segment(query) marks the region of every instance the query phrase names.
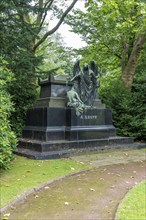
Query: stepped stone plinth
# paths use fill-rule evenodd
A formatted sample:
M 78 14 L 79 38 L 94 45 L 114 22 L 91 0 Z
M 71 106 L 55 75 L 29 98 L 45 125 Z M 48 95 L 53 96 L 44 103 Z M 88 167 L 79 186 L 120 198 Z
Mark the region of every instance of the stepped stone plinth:
M 133 145 L 133 138 L 120 137 L 116 136 L 116 129 L 112 123 L 112 115 L 111 110 L 107 108 L 101 102 L 97 95 L 94 101 L 90 107 L 84 108 L 85 111 L 79 112 L 81 108 L 75 108 L 68 105 L 68 93 L 71 89 L 74 84 L 73 82 L 67 83 L 67 76 L 63 75 L 64 76 L 49 76 L 49 78 L 45 80 L 39 80 L 40 90 L 40 96 L 33 108 L 28 110 L 26 118 L 26 124 L 23 130 L 22 134 L 22 138 L 20 138 L 18 147 L 15 151 L 15 153 L 32 158 L 39 159 L 51 159 L 63 157 L 67 157 L 73 154 L 91 151 L 95 151 L 105 149 L 122 147 L 131 146 Z M 83 108 L 83 103 L 81 103 Z

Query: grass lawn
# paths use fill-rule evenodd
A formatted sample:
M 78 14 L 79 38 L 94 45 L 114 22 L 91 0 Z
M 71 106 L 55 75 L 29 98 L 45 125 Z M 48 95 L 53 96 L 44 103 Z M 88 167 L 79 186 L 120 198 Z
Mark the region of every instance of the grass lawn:
M 146 181 L 144 181 L 142 182 L 131 189 L 125 197 L 123 201 L 118 210 L 117 215 L 117 220 L 145 220 L 146 218 Z
M 27 158 L 16 156 L 14 160 L 12 162 L 11 168 L 10 170 L 2 171 L 1 175 L 0 176 L 1 188 L 0 201 L 1 199 L 0 206 L 1 207 L 3 207 L 20 195 L 26 191 L 31 189 L 41 184 L 58 177 L 64 175 L 70 174 L 76 172 L 86 169 L 91 168 L 91 166 L 69 159 L 46 160 L 41 160 L 43 161 L 37 160 L 27 159 Z

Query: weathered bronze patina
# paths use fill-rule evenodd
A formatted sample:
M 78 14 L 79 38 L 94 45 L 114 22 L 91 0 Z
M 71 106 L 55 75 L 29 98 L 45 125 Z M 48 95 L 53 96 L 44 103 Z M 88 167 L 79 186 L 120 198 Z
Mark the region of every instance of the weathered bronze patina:
M 76 110 L 77 115 L 79 115 L 83 112 L 88 108 L 93 107 L 94 102 L 97 97 L 97 90 L 99 86 L 99 82 L 100 74 L 98 71 L 98 68 L 95 62 L 94 61 L 90 61 L 90 65 L 86 64 L 85 63 L 82 70 L 80 67 L 80 61 L 77 61 L 74 66 L 73 71 L 73 76 L 70 81 L 74 83 L 73 87 L 72 88 L 69 92 L 67 92 L 68 101 L 67 106 L 75 108 Z

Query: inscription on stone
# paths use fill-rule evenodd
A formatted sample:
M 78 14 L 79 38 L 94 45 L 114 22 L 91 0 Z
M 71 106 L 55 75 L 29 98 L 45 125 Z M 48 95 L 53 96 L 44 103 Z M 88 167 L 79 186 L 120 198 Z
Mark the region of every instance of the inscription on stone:
M 85 116 L 81 115 L 80 118 L 83 119 L 88 119 L 86 120 L 90 119 L 89 120 L 93 119 L 97 119 L 97 115 L 83 115 Z

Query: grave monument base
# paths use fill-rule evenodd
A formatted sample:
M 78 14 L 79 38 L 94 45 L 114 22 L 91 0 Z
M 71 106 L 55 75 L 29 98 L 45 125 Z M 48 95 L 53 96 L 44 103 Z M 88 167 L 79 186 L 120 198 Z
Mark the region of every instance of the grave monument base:
M 146 144 L 139 143 L 135 143 L 133 142 L 133 138 L 125 137 L 120 137 L 116 136 L 118 137 L 113 137 L 101 139 L 93 140 L 89 140 L 83 141 L 85 140 L 75 141 L 48 141 L 46 142 L 33 140 L 20 139 L 19 144 L 19 146 L 15 151 L 16 154 L 27 157 L 33 159 L 41 160 L 52 159 L 64 158 L 82 154 L 94 153 L 98 151 L 111 149 L 111 150 L 115 149 L 134 148 L 142 148 L 146 147 Z
M 49 76 L 48 80 L 40 80 L 39 84 L 41 87 L 40 97 L 36 104 L 35 104 L 34 108 L 28 110 L 26 120 L 26 125 L 23 130 L 22 137 L 19 141 L 18 147 L 15 151 L 16 154 L 22 155 L 30 158 L 37 159 L 52 159 L 71 156 L 71 155 L 93 151 L 125 147 L 139 147 L 143 145 L 134 145 L 133 138 L 120 137 L 116 136 L 116 130 L 112 123 L 112 114 L 110 109 L 105 108 L 105 105 L 101 103 L 100 99 L 96 99 L 92 108 L 86 109 L 82 114 L 78 115 L 75 108 L 66 107 L 67 95 L 66 97 L 67 92 L 71 89 L 72 84 L 67 84 L 64 76 L 55 77 Z

